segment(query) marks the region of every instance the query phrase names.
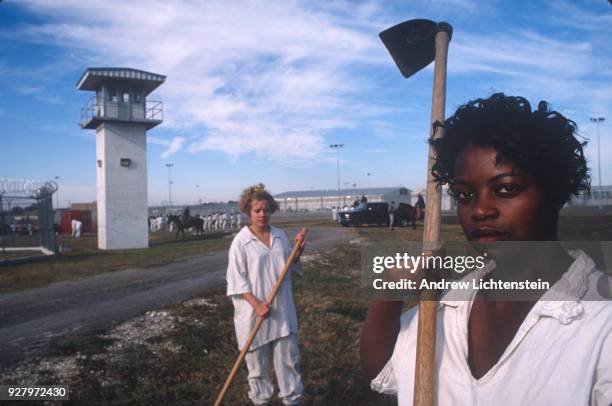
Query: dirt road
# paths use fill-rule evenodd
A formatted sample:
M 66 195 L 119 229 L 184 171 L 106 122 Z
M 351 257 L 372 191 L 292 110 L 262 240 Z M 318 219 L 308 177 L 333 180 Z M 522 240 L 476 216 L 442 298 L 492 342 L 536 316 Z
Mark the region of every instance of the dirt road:
M 227 251 L 219 251 L 162 266 L 113 272 L 78 281 L 57 283 L 41 288 L 0 295 L 0 365 L 11 364 L 45 349 L 51 342 L 95 330 L 109 329 L 114 325 L 160 307 L 189 299 L 196 295 L 223 287 L 225 283 L 225 274 L 227 263 Z M 351 239 L 353 230 L 340 227 L 311 227 L 305 254 L 320 251 Z M 297 228 L 292 227 L 284 229 L 289 236 L 295 235 Z

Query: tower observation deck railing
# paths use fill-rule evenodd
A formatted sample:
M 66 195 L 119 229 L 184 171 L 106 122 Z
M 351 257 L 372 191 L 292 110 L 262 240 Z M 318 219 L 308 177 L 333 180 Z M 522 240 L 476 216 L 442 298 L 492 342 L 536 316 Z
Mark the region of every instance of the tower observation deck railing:
M 148 123 L 151 128 L 163 121 L 163 103 L 160 101 L 146 101 L 146 105 L 142 103 L 130 103 L 106 101 L 100 101 L 95 95 L 81 108 L 81 118 L 80 123 L 83 128 L 95 128 L 100 122 L 109 121 L 122 121 Z

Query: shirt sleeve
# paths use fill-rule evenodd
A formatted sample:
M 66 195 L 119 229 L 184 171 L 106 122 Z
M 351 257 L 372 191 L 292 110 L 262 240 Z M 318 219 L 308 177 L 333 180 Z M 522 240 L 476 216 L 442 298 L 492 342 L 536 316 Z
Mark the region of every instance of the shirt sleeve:
M 370 385 L 372 390 L 384 394 L 397 394 L 397 383 L 396 383 L 391 357 L 387 363 L 378 375 L 372 380 Z
M 228 267 L 226 276 L 227 284 L 227 296 L 238 295 L 245 293 L 252 292 L 251 284 L 248 278 L 248 268 L 245 248 L 236 238 L 231 244 L 228 257 Z
M 594 406 L 607 406 L 612 405 L 612 335 L 608 335 L 603 345 L 595 376 L 595 382 L 592 391 L 590 404 Z
M 400 331 L 397 338 L 392 356 L 390 357 L 385 366 L 377 376 L 370 383 L 371 389 L 380 393 L 387 394 L 397 394 L 398 390 L 396 374 L 392 364 L 395 357 L 400 366 L 407 361 L 406 354 L 408 349 L 411 348 L 411 344 L 406 345 L 406 340 L 412 338 L 416 344 L 416 329 L 409 329 L 413 326 L 413 321 L 416 323 L 415 319 L 418 313 L 418 306 L 414 306 L 402 314 L 400 320 Z M 404 380 L 408 381 L 408 377 L 403 377 L 399 380 Z

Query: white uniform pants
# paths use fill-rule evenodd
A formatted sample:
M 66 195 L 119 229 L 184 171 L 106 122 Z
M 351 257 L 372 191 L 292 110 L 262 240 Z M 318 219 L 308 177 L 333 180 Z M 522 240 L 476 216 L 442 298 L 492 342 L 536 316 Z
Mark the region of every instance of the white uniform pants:
M 269 359 L 272 351 L 274 369 L 280 391 L 279 395 L 284 405 L 293 405 L 298 404 L 303 391 L 301 376 L 299 372 L 300 357 L 296 333 L 283 337 L 266 344 L 254 350 L 247 352 L 245 359 L 248 370 L 249 397 L 254 404 L 259 405 L 268 403 L 273 396 L 274 388 L 269 377 Z
M 393 228 L 394 218 L 394 213 L 389 213 L 389 227 L 392 231 Z

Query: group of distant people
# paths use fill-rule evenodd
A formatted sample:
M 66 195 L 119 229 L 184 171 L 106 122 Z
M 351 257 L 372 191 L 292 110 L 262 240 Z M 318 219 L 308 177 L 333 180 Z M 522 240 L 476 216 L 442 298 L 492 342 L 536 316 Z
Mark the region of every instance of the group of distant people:
M 344 211 L 348 211 L 350 209 L 349 207 L 345 205 L 344 207 L 332 207 L 332 220 L 333 220 L 339 223 L 341 222 L 340 216 L 340 212 Z
M 23 223 L 24 222 L 18 223 L 12 223 L 8 225 L 8 226 L 10 230 L 11 234 L 16 234 L 33 236 L 33 230 L 32 223 L 28 221 L 29 222 Z
M 203 230 L 221 230 L 236 229 L 240 228 L 242 224 L 242 220 L 239 213 L 234 211 L 229 212 L 210 212 L 206 215 L 203 216 L 198 214 L 192 217 L 201 220 Z M 177 217 L 184 224 L 189 224 L 189 219 L 192 218 L 187 207 L 179 218 L 179 216 L 166 215 L 149 218 L 149 227 L 151 232 L 159 232 L 167 230 L 171 232 L 176 231 L 177 225 L 174 219 Z
M 237 229 L 241 227 L 242 223 L 241 217 L 239 213 L 234 211 L 230 212 L 212 212 L 207 215 L 202 217 L 204 222 L 203 226 L 204 230 L 214 230 L 233 229 Z

